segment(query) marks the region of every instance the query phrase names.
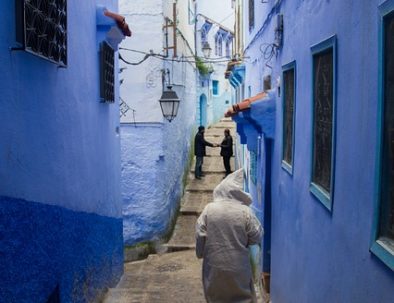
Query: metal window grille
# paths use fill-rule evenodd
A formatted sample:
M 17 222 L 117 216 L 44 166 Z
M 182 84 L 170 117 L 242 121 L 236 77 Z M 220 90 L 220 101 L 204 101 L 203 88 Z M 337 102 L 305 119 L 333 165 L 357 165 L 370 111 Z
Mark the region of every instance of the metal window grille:
M 283 123 L 284 121 L 283 130 L 284 132 L 283 137 L 283 160 L 292 167 L 293 163 L 293 125 L 294 113 L 295 79 L 295 72 L 294 68 L 284 71 L 284 93 L 283 97 L 284 103 L 284 110 Z
M 50 61 L 61 66 L 67 66 L 67 0 L 16 0 L 16 34 L 17 42 L 21 44 L 23 50 Z
M 115 71 L 114 56 L 115 52 L 113 48 L 106 42 L 102 42 L 100 49 L 100 97 L 103 102 L 112 103 L 115 101 L 114 93 L 115 85 Z
M 394 11 L 384 18 L 384 49 L 383 64 L 384 68 L 383 99 L 383 114 L 384 120 L 382 130 L 383 131 L 382 138 L 383 138 L 381 162 L 381 182 L 380 186 L 381 190 L 380 199 L 381 199 L 379 236 L 381 241 L 394 250 L 394 168 L 394 52 Z
M 313 61 L 314 71 L 313 69 L 314 79 L 314 109 L 313 142 L 313 172 L 312 181 L 323 188 L 329 194 L 331 190 L 332 146 L 333 142 L 332 138 L 333 130 L 333 90 L 334 88 L 333 83 L 334 79 L 333 68 L 333 48 L 330 48 L 320 53 L 314 55 Z

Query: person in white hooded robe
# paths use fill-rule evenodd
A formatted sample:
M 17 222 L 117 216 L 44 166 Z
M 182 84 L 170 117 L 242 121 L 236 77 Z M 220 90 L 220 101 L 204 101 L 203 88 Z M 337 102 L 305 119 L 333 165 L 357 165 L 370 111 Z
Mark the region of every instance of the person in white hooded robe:
M 213 194 L 214 200 L 205 207 L 196 224 L 196 254 L 198 258 L 203 258 L 203 282 L 205 298 L 208 303 L 245 303 L 256 302 L 256 294 L 253 286 L 252 271 L 249 255 L 249 245 L 260 244 L 263 231 L 260 223 L 249 206 L 252 201 L 250 195 L 243 191 L 243 171 L 240 169 L 229 175 L 216 187 Z

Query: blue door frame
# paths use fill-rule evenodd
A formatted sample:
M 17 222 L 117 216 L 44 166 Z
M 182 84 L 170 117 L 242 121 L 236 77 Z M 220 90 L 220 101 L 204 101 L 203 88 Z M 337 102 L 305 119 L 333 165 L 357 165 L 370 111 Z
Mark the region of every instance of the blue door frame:
M 200 110 L 200 114 L 199 125 L 206 126 L 207 122 L 207 98 L 205 94 L 202 94 L 200 97 L 199 104 Z

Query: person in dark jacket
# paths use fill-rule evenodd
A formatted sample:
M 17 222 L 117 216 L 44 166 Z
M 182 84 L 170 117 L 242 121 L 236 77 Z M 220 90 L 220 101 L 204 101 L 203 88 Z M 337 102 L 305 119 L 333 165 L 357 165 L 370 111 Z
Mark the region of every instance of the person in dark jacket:
M 233 155 L 233 140 L 229 129 L 225 129 L 224 132 L 224 138 L 220 145 L 221 146 L 221 150 L 220 155 L 221 155 L 223 159 L 223 163 L 225 168 L 226 174 L 225 176 L 229 175 L 231 172 L 230 160 Z
M 194 147 L 195 151 L 196 160 L 195 169 L 195 178 L 200 180 L 202 176 L 204 176 L 202 172 L 202 168 L 203 160 L 204 156 L 206 156 L 206 146 L 215 147 L 219 146 L 216 144 L 211 143 L 205 140 L 204 137 L 205 127 L 203 126 L 199 126 L 198 131 L 198 132 L 195 137 Z

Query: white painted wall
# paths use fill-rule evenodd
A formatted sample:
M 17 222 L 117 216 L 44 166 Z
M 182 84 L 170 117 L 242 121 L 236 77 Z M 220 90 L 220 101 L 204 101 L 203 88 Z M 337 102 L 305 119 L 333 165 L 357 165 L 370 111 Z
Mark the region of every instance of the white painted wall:
M 161 95 L 162 90 L 161 77 L 161 70 L 163 67 L 163 60 L 151 57 L 140 65 L 132 66 L 128 65 L 120 61 L 120 67 L 127 67 L 120 75 L 120 79 L 124 80 L 120 88 L 120 96 L 131 108 L 135 110 L 134 115 L 132 110 L 128 111 L 126 116 L 121 117 L 121 123 L 142 122 L 162 122 L 162 116 L 160 107 L 158 101 Z M 125 16 L 127 22 L 130 26 L 133 33 L 131 39 L 126 39 L 122 42 L 121 47 L 148 53 L 151 49 L 155 53 L 162 54 L 163 50 L 163 36 L 162 29 L 164 17 L 163 18 L 162 0 L 120 0 L 120 13 Z M 144 58 L 144 54 L 121 50 L 120 51 L 121 56 L 129 62 L 139 62 Z

